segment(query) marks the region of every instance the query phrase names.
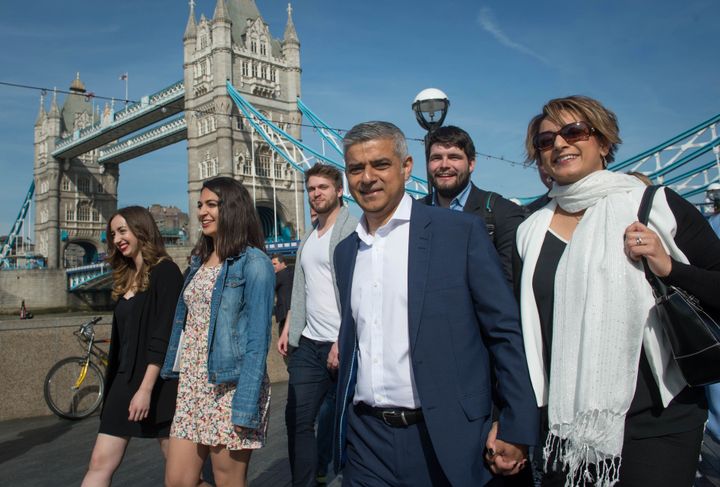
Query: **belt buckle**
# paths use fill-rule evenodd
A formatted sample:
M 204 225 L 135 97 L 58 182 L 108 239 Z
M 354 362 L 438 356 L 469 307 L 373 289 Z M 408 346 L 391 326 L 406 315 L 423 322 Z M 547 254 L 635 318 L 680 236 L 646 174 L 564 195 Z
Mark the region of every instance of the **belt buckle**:
M 404 426 L 409 426 L 408 422 L 405 415 L 405 411 L 399 411 L 401 412 L 393 411 L 383 411 L 382 416 L 383 422 L 387 425 L 392 427 L 396 427 L 396 424 L 394 424 L 389 420 L 399 418 Z

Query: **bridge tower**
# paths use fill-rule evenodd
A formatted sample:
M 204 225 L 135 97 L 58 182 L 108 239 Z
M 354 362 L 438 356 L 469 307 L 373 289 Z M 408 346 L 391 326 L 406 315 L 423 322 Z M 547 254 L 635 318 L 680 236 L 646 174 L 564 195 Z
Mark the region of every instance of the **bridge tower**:
M 61 109 L 58 105 L 57 92 L 53 93 L 50 110 L 46 113 L 44 96 L 41 96 L 40 108 L 34 131 L 35 228 L 36 252 L 46 257 L 48 268 L 69 267 L 90 263 L 97 254 L 104 251 L 104 234 L 107 219 L 117 206 L 117 193 L 118 171 L 117 165 L 99 165 L 97 149 L 70 159 L 56 159 L 52 154 L 58 137 L 66 137 L 94 123 L 100 117 L 99 108 L 96 112 L 78 72 Z
M 196 23 L 194 4 L 191 0 L 189 18 L 183 38 L 184 52 L 185 115 L 187 126 L 189 210 L 191 214 L 190 237 L 193 242 L 199 231 L 199 225 L 193 213 L 203 181 L 214 176 L 230 176 L 242 182 L 253 197 L 262 220 L 266 238 L 296 238 L 304 232 L 303 179 L 263 141 L 243 119 L 227 93 L 226 80 L 230 81 L 244 96 L 268 118 L 277 122 L 294 137 L 300 138 L 301 115 L 296 106 L 296 98 L 300 96 L 300 44 L 292 18 L 292 9 L 288 4 L 288 17 L 283 39 L 274 39 L 253 0 L 217 0 L 212 19 L 207 19 L 203 14 Z

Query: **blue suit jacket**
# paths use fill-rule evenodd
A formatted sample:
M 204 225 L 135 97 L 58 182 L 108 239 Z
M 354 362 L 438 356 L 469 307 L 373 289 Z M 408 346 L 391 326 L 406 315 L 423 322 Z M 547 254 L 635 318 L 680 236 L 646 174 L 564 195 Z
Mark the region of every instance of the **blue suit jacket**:
M 493 401 L 499 409 L 499 439 L 534 446 L 538 435 L 538 413 L 527 368 L 516 303 L 482 219 L 476 216 L 427 206 L 414 202 L 410 220 L 408 258 L 408 313 L 410 349 L 415 382 L 432 444 L 445 474 L 454 486 L 482 486 L 493 477 L 483 460 L 485 444 L 492 421 L 491 416 Z M 353 275 L 359 240 L 355 232 L 340 243 L 335 252 L 336 273 L 341 302 L 342 322 L 339 337 L 340 364 L 336 415 L 336 466 L 341 467 L 344 462 L 347 411 L 352 405 L 357 369 L 357 345 L 356 328 L 350 304 Z

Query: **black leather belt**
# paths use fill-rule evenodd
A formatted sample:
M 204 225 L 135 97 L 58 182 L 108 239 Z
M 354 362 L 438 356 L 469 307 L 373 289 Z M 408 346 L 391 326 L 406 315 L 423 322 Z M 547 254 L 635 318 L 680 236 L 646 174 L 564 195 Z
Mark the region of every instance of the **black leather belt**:
M 387 425 L 393 427 L 405 427 L 423 421 L 423 414 L 421 409 L 391 408 L 383 408 L 373 407 L 363 403 L 357 403 L 354 407 L 357 414 L 364 415 L 370 415 L 382 420 Z

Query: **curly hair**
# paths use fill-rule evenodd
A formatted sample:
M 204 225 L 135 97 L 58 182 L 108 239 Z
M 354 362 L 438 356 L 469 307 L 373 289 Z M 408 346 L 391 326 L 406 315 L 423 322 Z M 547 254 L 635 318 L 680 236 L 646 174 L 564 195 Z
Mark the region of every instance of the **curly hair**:
M 148 289 L 150 270 L 160 262 L 164 260 L 172 260 L 167 253 L 159 230 L 151 214 L 146 208 L 138 206 L 129 206 L 118 210 L 109 217 L 106 230 L 107 240 L 107 255 L 106 259 L 112 270 L 113 280 L 112 299 L 117 300 L 129 291 L 141 292 Z M 124 218 L 131 233 L 137 238 L 140 252 L 142 256 L 143 264 L 140 269 L 136 269 L 134 259 L 123 256 L 113 242 L 112 221 L 117 216 Z

